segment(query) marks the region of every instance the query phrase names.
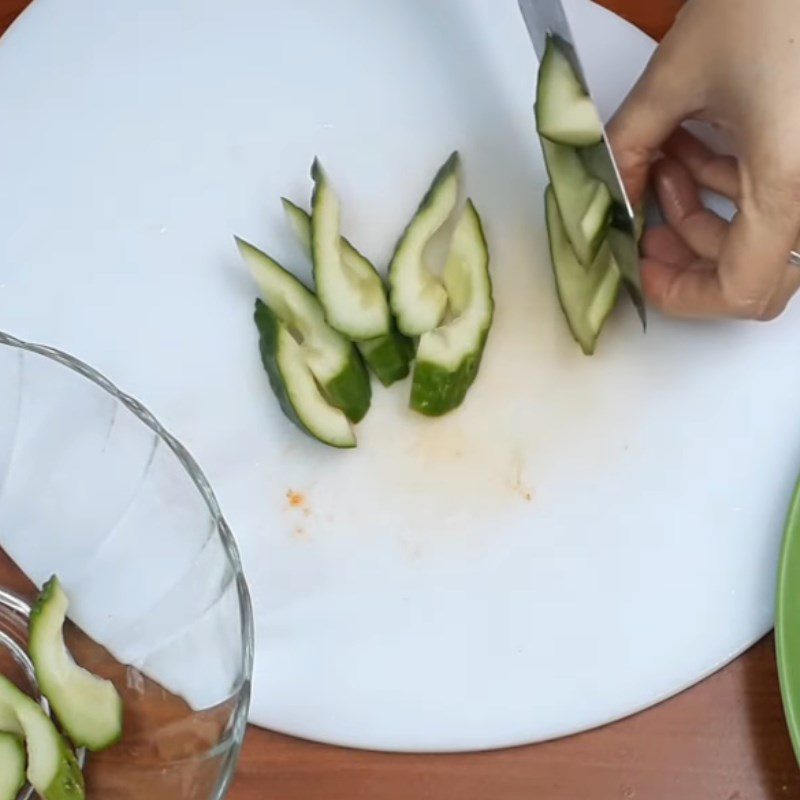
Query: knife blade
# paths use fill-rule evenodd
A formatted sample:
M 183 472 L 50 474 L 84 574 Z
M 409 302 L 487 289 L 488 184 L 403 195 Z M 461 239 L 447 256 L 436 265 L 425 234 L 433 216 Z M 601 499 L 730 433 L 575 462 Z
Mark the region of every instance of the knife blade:
M 609 242 L 620 269 L 625 286 L 634 303 L 643 325 L 646 326 L 646 310 L 641 285 L 641 279 L 634 210 L 625 188 L 605 130 L 603 125 L 602 140 L 596 147 L 593 156 L 595 176 L 606 183 L 614 201 L 614 210 L 610 231 Z M 549 38 L 554 37 L 582 83 L 588 97 L 594 101 L 563 4 L 560 0 L 519 0 L 519 6 L 537 56 L 541 62 Z

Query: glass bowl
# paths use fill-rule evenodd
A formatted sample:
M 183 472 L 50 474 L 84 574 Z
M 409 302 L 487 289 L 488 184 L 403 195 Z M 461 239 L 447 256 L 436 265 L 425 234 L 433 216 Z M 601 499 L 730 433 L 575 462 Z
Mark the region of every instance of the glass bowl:
M 38 589 L 53 574 L 57 574 L 71 601 L 65 641 L 81 665 L 114 682 L 123 699 L 125 716 L 122 742 L 101 753 L 84 754 L 87 798 L 203 799 L 223 797 L 232 778 L 246 726 L 253 655 L 252 611 L 236 545 L 205 476 L 185 448 L 166 432 L 148 410 L 89 367 L 57 350 L 24 343 L 0 332 L 0 671 L 43 704 L 26 654 L 27 616 Z M 28 786 L 19 797 L 33 796 Z

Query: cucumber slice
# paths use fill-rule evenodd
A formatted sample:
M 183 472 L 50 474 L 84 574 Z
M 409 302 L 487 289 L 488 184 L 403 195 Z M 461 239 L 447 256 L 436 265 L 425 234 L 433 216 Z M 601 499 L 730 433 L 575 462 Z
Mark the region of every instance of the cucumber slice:
M 630 228 L 629 216 L 626 207 L 626 201 L 620 190 L 619 180 L 609 156 L 605 144 L 599 144 L 593 147 L 588 148 L 578 151 L 589 174 L 601 181 L 607 186 L 612 197 L 614 205 L 612 209 L 612 226 L 616 220 L 620 220 L 622 229 Z M 644 205 L 643 204 L 634 209 L 634 231 L 637 242 L 641 237 L 645 223 Z
M 344 412 L 329 402 L 323 394 L 308 365 L 301 345 L 297 342 L 288 329 L 262 301 L 257 300 L 254 318 L 260 334 L 260 349 L 263 365 L 267 373 L 273 390 L 286 416 L 302 430 L 325 444 L 341 448 L 349 448 L 357 445 L 351 424 Z
M 441 415 L 459 406 L 463 401 L 478 372 L 494 309 L 491 280 L 489 272 L 489 254 L 479 215 L 469 199 L 455 229 L 443 275 L 443 280 L 448 294 L 452 319 L 434 330 L 425 333 L 420 337 L 412 383 L 411 408 L 429 416 Z
M 389 334 L 375 339 L 357 343 L 358 348 L 367 364 L 383 385 L 387 387 L 399 380 L 406 378 L 410 372 L 411 362 L 414 358 L 415 350 L 414 342 L 401 334 L 393 320 Z
M 612 162 L 609 157 L 608 150 L 603 141 L 594 146 L 579 150 L 578 153 L 588 174 L 606 185 L 614 202 L 624 207 L 626 203 L 625 199 L 620 191 L 620 184 Z
M 575 148 L 554 143 L 542 137 L 541 143 L 548 172 L 566 231 L 579 262 L 586 267 L 592 263 L 603 241 L 611 219 L 612 197 L 605 183 L 591 176 Z
M 389 332 L 382 336 L 356 343 L 358 348 L 367 364 L 384 386 L 389 386 L 396 381 L 404 378 L 409 374 L 411 361 L 414 354 L 414 347 L 411 341 L 399 332 L 391 315 Z M 285 212 L 303 249 L 311 256 L 311 217 L 307 212 L 286 198 L 281 198 Z M 343 264 L 354 271 L 359 268 L 371 270 L 380 280 L 379 274 L 372 265 L 346 238 L 340 237 L 341 257 Z M 382 291 L 386 292 L 381 280 Z
M 455 151 L 440 168 L 417 210 L 397 244 L 389 268 L 390 304 L 397 320 L 399 330 L 405 335 L 415 337 L 433 329 L 441 323 L 446 313 L 448 301 L 447 291 L 442 282 L 429 271 L 425 265 L 424 250 L 429 241 L 450 216 L 457 202 L 459 189 L 459 156 Z
M 324 309 L 329 324 L 352 341 L 361 341 L 389 334 L 390 311 L 382 279 L 372 265 L 357 252 L 350 254 L 350 258 L 344 259 L 340 235 L 340 202 L 319 162 L 316 158 L 310 171 L 315 184 L 312 198 L 311 251 L 317 295 Z
M 560 304 L 573 336 L 587 356 L 593 354 L 599 334 L 618 297 L 621 275 L 608 243 L 604 244 L 588 270 L 581 265 L 572 249 L 560 214 L 553 187 L 548 186 L 545 197 L 547 226 L 553 267 Z
M 0 800 L 16 800 L 19 793 L 25 783 L 26 754 L 23 742 L 18 737 L 8 733 L 0 733 Z
M 63 629 L 68 608 L 68 600 L 57 578 L 53 576 L 44 586 L 32 611 L 29 624 L 29 650 L 39 687 L 49 702 L 65 733 L 75 745 L 94 751 L 103 750 L 118 742 L 122 735 L 123 707 L 122 700 L 112 682 L 98 677 L 77 665 L 66 648 L 63 637 Z
M 601 141 L 603 133 L 602 124 L 596 108 L 559 43 L 550 35 L 538 73 L 536 108 L 537 131 L 540 135 L 554 142 L 577 147 L 585 147 Z
M 13 720 L 5 731 L 25 738 L 27 753 L 26 779 L 44 800 L 83 800 L 85 796 L 83 775 L 73 752 L 50 719 L 36 702 L 22 692 L 4 676 L 0 675 L 0 717 L 6 721 Z
M 327 401 L 342 411 L 353 422 L 361 421 L 369 408 L 371 399 L 369 378 L 361 358 L 352 343 L 326 323 L 324 311 L 317 297 L 302 283 L 273 259 L 245 241 L 236 238 L 241 254 L 260 288 L 264 302 L 299 346 L 303 360 Z

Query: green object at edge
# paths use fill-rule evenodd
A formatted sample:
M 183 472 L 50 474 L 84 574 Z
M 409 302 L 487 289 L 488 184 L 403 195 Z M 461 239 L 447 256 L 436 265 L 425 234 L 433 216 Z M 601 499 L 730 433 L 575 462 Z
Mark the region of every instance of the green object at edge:
M 797 484 L 786 523 L 778 572 L 775 632 L 778 669 L 785 716 L 796 758 L 800 763 L 800 483 Z

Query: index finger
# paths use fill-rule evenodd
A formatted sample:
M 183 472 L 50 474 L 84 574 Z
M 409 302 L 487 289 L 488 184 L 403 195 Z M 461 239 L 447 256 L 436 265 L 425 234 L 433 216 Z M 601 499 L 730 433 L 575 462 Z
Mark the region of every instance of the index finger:
M 666 42 L 659 47 L 642 75 L 608 125 L 609 140 L 627 191 L 633 204 L 639 203 L 644 193 L 649 169 L 661 146 L 692 109 L 690 103 L 691 93 L 684 90 L 682 72 L 673 69 L 670 49 Z

